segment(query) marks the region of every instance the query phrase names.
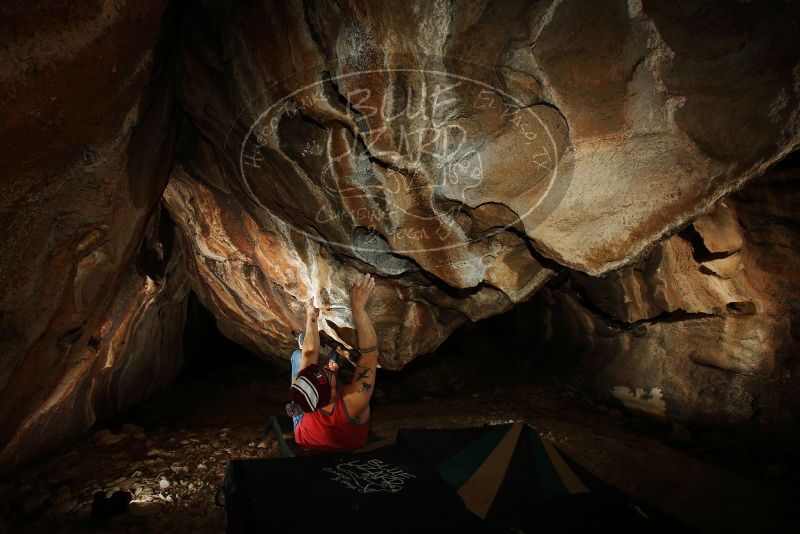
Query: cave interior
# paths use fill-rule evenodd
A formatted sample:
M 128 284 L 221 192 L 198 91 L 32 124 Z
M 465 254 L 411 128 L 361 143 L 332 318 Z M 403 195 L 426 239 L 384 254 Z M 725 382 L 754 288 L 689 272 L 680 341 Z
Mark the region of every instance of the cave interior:
M 0 5 L 0 165 L 0 243 L 0 531 L 219 532 L 231 523 L 214 499 L 232 459 L 275 461 L 282 456 L 281 438 L 267 428 L 269 416 L 284 416 L 291 382 L 290 360 L 300 332 L 319 330 L 323 365 L 335 347 L 364 350 L 365 331 L 352 287 L 363 274 L 375 281 L 362 310 L 375 330 L 377 362 L 366 410 L 375 439 L 393 442 L 400 429 L 461 429 L 525 422 L 581 470 L 673 522 L 667 531 L 787 531 L 797 527 L 800 429 L 800 8 L 798 2 L 507 0 L 458 1 L 212 0 L 115 0 L 57 3 L 35 0 Z

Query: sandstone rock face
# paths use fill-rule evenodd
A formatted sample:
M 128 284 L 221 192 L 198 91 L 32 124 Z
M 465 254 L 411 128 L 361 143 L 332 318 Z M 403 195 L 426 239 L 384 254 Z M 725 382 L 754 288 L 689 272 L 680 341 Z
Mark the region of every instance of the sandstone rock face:
M 600 278 L 574 273 L 568 283 L 543 295 L 539 305 L 546 308 L 544 338 L 540 350 L 572 354 L 589 385 L 599 396 L 620 401 L 629 408 L 666 419 L 698 423 L 753 423 L 772 430 L 796 428 L 800 395 L 796 386 L 798 343 L 795 335 L 800 309 L 800 257 L 797 252 L 800 241 L 800 225 L 794 208 L 799 200 L 800 172 L 795 168 L 776 171 L 719 204 L 712 212 L 695 220 L 692 225 L 655 248 L 645 260 Z
M 170 100 L 164 92 L 156 47 L 164 18 L 165 1 L 87 2 L 62 8 L 45 3 L 5 4 L 1 7 L 0 142 L 2 157 L 0 273 L 0 463 L 7 468 L 82 431 L 95 420 L 93 402 L 102 402 L 102 412 L 128 401 L 121 398 L 108 406 L 100 397 L 130 394 L 130 367 L 147 366 L 147 362 L 124 362 L 130 356 L 147 352 L 144 343 L 159 346 L 159 330 L 179 326 L 181 322 L 160 325 L 150 340 L 143 330 L 135 343 L 134 332 L 146 321 L 158 323 L 153 306 L 162 290 L 146 286 L 144 277 L 134 273 L 132 263 L 141 247 L 147 221 L 152 219 L 171 167 L 173 131 Z M 165 302 L 164 319 L 174 321 L 178 312 Z M 140 382 L 132 399 L 138 399 L 143 388 Z
M 217 191 L 187 177 L 179 169 L 173 175 L 163 198 L 190 248 L 188 271 L 201 302 L 216 314 L 220 331 L 261 355 L 285 358 L 297 345 L 290 332 L 303 330 L 305 317 L 304 303 L 315 294 L 321 304 L 348 305 L 349 299 L 345 290 L 351 277 L 361 269 L 376 270 L 378 274 L 387 274 L 353 258 L 338 256 L 328 248 L 276 218 L 266 231 L 249 216 L 235 196 Z M 512 301 L 497 288 L 486 286 L 462 295 L 454 295 L 436 284 L 418 267 L 406 262 L 402 278 L 381 277 L 376 285 L 371 311 L 383 352 L 381 362 L 385 367 L 397 369 L 415 356 L 431 352 L 458 326 L 466 320 L 475 320 L 511 309 Z M 537 287 L 551 276 L 551 271 L 538 265 L 521 238 L 508 232 L 502 239 L 503 249 L 490 270 L 498 279 L 514 282 L 524 277 L 524 284 Z M 332 336 L 351 344 L 355 343 L 352 319 L 348 307 L 322 312 L 320 326 Z
M 27 414 L 0 455 L 0 463 L 4 470 L 11 469 L 29 459 L 49 451 L 54 445 L 80 434 L 96 422 L 137 404 L 154 393 L 161 391 L 173 382 L 182 364 L 182 336 L 189 286 L 184 269 L 185 260 L 182 245 L 168 221 L 159 223 L 157 211 L 148 225 L 141 252 L 120 276 L 121 280 L 110 306 L 86 345 L 74 344 L 69 351 L 64 373 L 59 375 L 45 402 Z
M 531 296 L 561 265 L 595 275 L 632 263 L 658 242 L 798 145 L 797 37 L 790 27 L 797 7 L 679 10 L 667 4 L 608 2 L 589 11 L 578 1 L 534 3 L 511 1 L 445 7 L 434 3 L 238 4 L 221 11 L 194 10 L 183 22 L 184 75 L 177 92 L 193 127 L 186 130 L 186 149 L 167 193 L 167 205 L 194 251 L 193 286 L 231 337 L 269 354 L 292 347 L 291 330 L 302 326 L 301 303 L 312 297 L 338 305 L 345 301 L 344 283 L 352 270 L 373 272 L 380 281 L 373 312 L 378 322 L 383 365 L 394 369 L 439 344 L 458 322 L 497 313 Z M 345 309 L 324 315 L 321 325 L 331 336 L 348 338 L 351 321 Z M 720 34 L 713 50 L 700 46 L 700 27 Z M 738 268 L 731 259 L 709 263 L 703 268 L 731 274 Z
M 528 299 L 561 271 L 570 288 L 539 295 L 551 305 L 533 323 L 565 315 L 553 339 L 572 331 L 575 348 L 619 357 L 595 360 L 597 382 L 655 413 L 698 414 L 729 420 L 748 416 L 746 397 L 728 385 L 782 372 L 792 332 L 784 324 L 798 287 L 782 269 L 795 266 L 790 233 L 758 222 L 759 209 L 778 210 L 779 203 L 757 191 L 733 198 L 729 195 L 798 148 L 800 127 L 800 5 L 789 3 L 685 6 L 656 1 L 602 2 L 589 7 L 580 0 L 456 2 L 187 2 L 168 12 L 164 1 L 116 1 L 62 9 L 52 6 L 2 7 L 2 112 L 3 179 L 0 215 L 5 225 L 0 266 L 0 455 L 3 465 L 14 465 L 168 382 L 181 362 L 178 344 L 188 284 L 214 316 L 225 334 L 267 358 L 286 358 L 302 325 L 305 301 L 347 306 L 347 281 L 357 272 L 372 272 L 379 282 L 369 308 L 378 329 L 382 367 L 394 369 L 435 348 L 460 324 L 503 312 Z M 352 319 L 346 307 L 324 312 L 319 325 L 329 335 L 354 344 Z M 709 390 L 698 394 L 692 382 L 712 375 L 738 378 L 708 380 Z M 178 235 L 157 206 L 161 196 Z

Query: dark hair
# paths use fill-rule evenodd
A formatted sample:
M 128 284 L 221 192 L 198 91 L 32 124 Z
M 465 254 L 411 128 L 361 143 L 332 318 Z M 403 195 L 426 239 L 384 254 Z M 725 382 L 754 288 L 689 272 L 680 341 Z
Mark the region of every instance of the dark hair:
M 348 385 L 352 383 L 355 376 L 356 366 L 349 358 L 342 358 L 340 357 L 338 362 L 339 366 L 337 374 L 337 382 L 343 385 Z
M 360 357 L 360 353 L 355 349 L 349 349 L 334 339 L 329 342 L 330 349 L 329 358 L 335 361 L 338 365 L 337 378 L 337 383 L 341 385 L 347 385 L 351 384 L 354 378 L 356 369 L 356 363 Z M 347 353 L 348 357 L 343 357 L 336 352 L 337 348 Z

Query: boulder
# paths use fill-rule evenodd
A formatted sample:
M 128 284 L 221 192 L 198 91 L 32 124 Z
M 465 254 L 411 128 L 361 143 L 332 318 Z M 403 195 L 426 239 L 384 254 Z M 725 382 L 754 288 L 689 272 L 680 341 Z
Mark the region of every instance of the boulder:
M 570 362 L 585 378 L 584 385 L 598 396 L 663 420 L 702 424 L 743 425 L 781 434 L 796 431 L 800 396 L 796 388 L 798 341 L 795 335 L 800 307 L 800 226 L 794 207 L 800 199 L 800 170 L 792 160 L 729 198 L 708 216 L 683 231 L 657 246 L 647 259 L 599 278 L 572 272 L 567 283 L 539 294 L 524 313 L 541 316 L 543 324 L 533 335 L 541 358 L 570 356 Z M 731 254 L 739 266 L 723 277 L 707 267 L 708 242 L 739 244 L 711 254 Z
M 797 52 L 796 5 L 687 8 L 659 2 L 607 2 L 590 11 L 578 0 L 549 4 L 508 1 L 452 9 L 433 4 L 372 3 L 366 8 L 323 1 L 315 5 L 247 3 L 216 11 L 195 6 L 183 21 L 184 73 L 176 91 L 190 122 L 183 131 L 185 146 L 164 198 L 191 249 L 189 273 L 193 288 L 216 317 L 225 334 L 263 355 L 286 358 L 294 346 L 293 333 L 303 328 L 303 304 L 312 297 L 320 303 L 346 306 L 321 314 L 320 329 L 347 343 L 354 342 L 345 289 L 354 272 L 371 272 L 378 281 L 370 311 L 378 327 L 382 366 L 395 369 L 438 346 L 458 324 L 499 313 L 530 297 L 563 266 L 595 277 L 636 263 L 658 249 L 675 276 L 671 293 L 645 304 L 654 310 L 625 309 L 626 321 L 655 310 L 699 310 L 745 300 L 733 280 L 740 269 L 738 223 L 719 200 L 798 147 Z M 708 253 L 703 268 L 717 276 L 686 294 L 681 277 L 696 277 L 695 250 L 685 239 L 666 240 L 691 222 Z M 710 50 L 706 44 L 709 30 L 717 40 Z M 629 299 L 631 289 L 607 298 Z

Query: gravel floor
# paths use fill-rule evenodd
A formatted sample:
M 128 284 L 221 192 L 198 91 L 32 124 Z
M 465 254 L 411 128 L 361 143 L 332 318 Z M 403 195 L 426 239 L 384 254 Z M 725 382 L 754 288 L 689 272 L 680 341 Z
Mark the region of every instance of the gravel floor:
M 21 532 L 222 532 L 226 529 L 224 511 L 214 506 L 213 499 L 229 459 L 279 457 L 276 444 L 263 428 L 268 415 L 281 413 L 287 372 L 251 362 L 189 378 L 115 422 L 94 429 L 59 453 L 0 485 L 0 531 Z M 530 423 L 585 467 L 635 497 L 704 531 L 784 531 L 796 523 L 792 508 L 799 498 L 797 465 L 739 452 L 711 451 L 695 443 L 688 429 L 662 427 L 614 407 L 593 404 L 563 382 L 550 377 L 525 377 L 524 384 L 509 382 L 507 376 L 524 376 L 475 364 L 441 359 L 397 375 L 379 374 L 372 428 L 383 437 L 393 437 L 399 427 L 463 427 L 521 419 Z M 129 490 L 135 497 L 127 512 L 104 521 L 90 517 L 93 496 L 98 490 L 110 495 L 117 490 Z

